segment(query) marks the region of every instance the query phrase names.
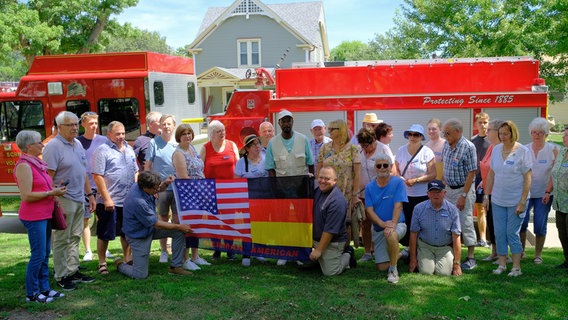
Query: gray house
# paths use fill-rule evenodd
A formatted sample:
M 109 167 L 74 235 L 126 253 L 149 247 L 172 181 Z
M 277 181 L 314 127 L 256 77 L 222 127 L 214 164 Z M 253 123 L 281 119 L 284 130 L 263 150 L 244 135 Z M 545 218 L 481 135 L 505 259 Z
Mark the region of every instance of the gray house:
M 329 58 L 329 51 L 323 6 L 322 1 L 279 4 L 267 5 L 258 0 L 236 0 L 228 7 L 213 7 L 209 8 L 202 22 L 196 38 L 186 49 L 194 55 L 198 85 L 206 114 L 223 113 L 232 92 L 236 89 L 255 89 L 254 74 L 255 68 L 263 67 L 273 74 L 275 68 L 287 68 L 304 65 L 322 65 Z

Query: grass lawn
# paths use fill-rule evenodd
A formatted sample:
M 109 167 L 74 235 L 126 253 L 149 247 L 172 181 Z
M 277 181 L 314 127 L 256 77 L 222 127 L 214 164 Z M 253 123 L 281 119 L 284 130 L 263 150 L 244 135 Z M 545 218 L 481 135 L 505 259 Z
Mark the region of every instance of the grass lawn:
M 82 264 L 89 268 L 85 273 L 98 278 L 95 283 L 81 285 L 76 291 L 66 292 L 66 297 L 46 305 L 25 303 L 25 270 L 29 255 L 26 235 L 0 234 L 1 250 L 0 276 L 0 319 L 181 319 L 484 319 L 568 319 L 568 304 L 564 293 L 568 285 L 568 273 L 553 267 L 563 261 L 561 249 L 545 249 L 543 256 L 545 264 L 537 266 L 532 263 L 532 250 L 528 250 L 528 258 L 522 262 L 523 275 L 517 278 L 493 275 L 491 271 L 495 266 L 480 259 L 489 254 L 489 249 L 475 248 L 479 267 L 460 277 L 426 276 L 408 273 L 408 267 L 401 262 L 399 266 L 400 280 L 396 285 L 386 284 L 386 274 L 375 271 L 372 263 L 362 264 L 337 277 L 323 277 L 318 269 L 300 270 L 292 263 L 278 268 L 273 260 L 264 266 L 254 259 L 250 268 L 241 267 L 240 261 L 228 261 L 223 253 L 223 259 L 189 277 L 171 276 L 167 274 L 167 265 L 158 263 L 159 247 L 157 240 L 153 245 L 149 278 L 145 280 L 131 280 L 117 273 L 115 267 L 110 265 L 110 275 L 102 276 L 96 273 L 96 261 Z M 118 241 L 112 241 L 110 247 L 113 253 L 120 252 Z M 209 260 L 212 252 L 203 250 L 201 255 Z M 364 253 L 360 247 L 355 254 L 359 257 Z

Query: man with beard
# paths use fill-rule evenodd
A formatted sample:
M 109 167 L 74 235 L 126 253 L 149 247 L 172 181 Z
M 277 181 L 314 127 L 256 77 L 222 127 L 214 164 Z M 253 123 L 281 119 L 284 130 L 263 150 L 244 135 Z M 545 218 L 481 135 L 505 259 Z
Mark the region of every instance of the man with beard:
M 408 202 L 406 190 L 404 182 L 400 177 L 392 175 L 392 160 L 389 155 L 382 153 L 376 157 L 375 163 L 376 179 L 370 182 L 365 188 L 365 205 L 367 215 L 373 223 L 372 237 L 374 245 L 374 251 L 376 267 L 377 271 L 387 271 L 387 281 L 390 283 L 397 283 L 399 279 L 397 264 L 399 253 L 399 240 L 405 235 L 407 228 L 402 210 L 402 202 Z
M 294 122 L 292 113 L 287 110 L 282 110 L 278 115 L 278 123 L 282 132 L 270 140 L 267 149 L 265 163 L 265 168 L 271 177 L 305 175 L 314 173 L 314 163 L 312 154 L 310 150 L 309 142 L 306 136 L 293 130 L 293 126 Z
M 314 163 L 308 140 L 306 136 L 293 130 L 293 116 L 291 112 L 287 110 L 282 110 L 277 117 L 282 133 L 270 140 L 267 148 L 265 160 L 265 168 L 268 172 L 270 177 L 296 176 L 303 175 L 313 175 L 314 171 Z M 286 264 L 287 260 L 279 259 L 277 265 L 282 266 Z

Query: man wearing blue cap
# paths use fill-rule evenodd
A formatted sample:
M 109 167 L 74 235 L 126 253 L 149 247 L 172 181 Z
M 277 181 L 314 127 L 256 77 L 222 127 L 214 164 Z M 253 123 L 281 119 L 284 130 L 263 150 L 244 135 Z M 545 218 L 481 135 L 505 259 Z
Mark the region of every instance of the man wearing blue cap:
M 410 262 L 410 272 L 412 272 L 418 267 L 419 272 L 423 274 L 454 275 L 462 275 L 460 263 L 461 251 L 461 243 L 460 239 L 461 231 L 459 211 L 456 206 L 444 198 L 446 193 L 445 186 L 441 180 L 432 180 L 428 185 L 428 200 L 417 205 L 414 209 L 410 230 L 410 242 L 409 246 Z

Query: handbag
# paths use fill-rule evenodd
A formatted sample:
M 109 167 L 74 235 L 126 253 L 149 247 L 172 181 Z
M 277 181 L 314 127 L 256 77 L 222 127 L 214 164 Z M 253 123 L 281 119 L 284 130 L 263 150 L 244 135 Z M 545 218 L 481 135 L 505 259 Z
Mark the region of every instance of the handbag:
M 59 204 L 59 202 L 55 197 L 54 202 L 54 207 L 52 215 L 52 222 L 51 220 L 52 229 L 57 230 L 65 230 L 67 227 L 66 218 L 64 213 Z

